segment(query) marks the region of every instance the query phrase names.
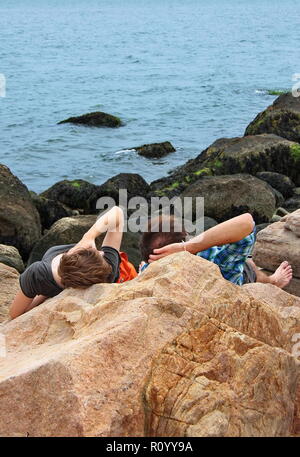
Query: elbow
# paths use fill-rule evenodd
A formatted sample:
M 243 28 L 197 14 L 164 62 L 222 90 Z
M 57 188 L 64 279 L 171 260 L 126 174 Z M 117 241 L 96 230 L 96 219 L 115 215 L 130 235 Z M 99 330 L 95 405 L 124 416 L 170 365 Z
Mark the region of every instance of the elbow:
M 246 235 L 249 235 L 253 230 L 255 226 L 255 222 L 252 215 L 249 213 L 245 213 L 243 216 L 244 220 L 245 228 Z

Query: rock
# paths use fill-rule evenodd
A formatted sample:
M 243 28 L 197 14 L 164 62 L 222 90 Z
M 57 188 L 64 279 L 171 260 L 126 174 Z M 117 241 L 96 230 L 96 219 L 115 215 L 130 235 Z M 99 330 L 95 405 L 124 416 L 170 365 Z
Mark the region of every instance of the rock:
M 294 195 L 293 197 L 287 200 L 283 203 L 283 207 L 290 212 L 293 212 L 299 209 L 300 207 L 300 195 Z
M 205 231 L 219 224 L 218 223 L 215 219 L 214 219 L 210 217 L 204 216 L 204 229 Z
M 9 246 L 1 244 L 0 245 L 0 263 L 3 264 L 7 265 L 15 269 L 21 274 L 24 270 L 24 266 L 23 261 L 17 249 L 13 246 Z
M 270 223 L 262 223 L 264 224 L 260 224 L 256 225 L 256 233 L 258 233 L 262 230 L 264 229 L 270 225 Z
M 257 115 L 255 119 L 246 127 L 245 135 L 255 135 L 263 133 L 272 133 L 292 141 L 300 142 L 300 97 L 295 97 L 290 93 L 280 95 L 274 102 L 274 103 L 265 110 Z M 300 154 L 300 147 L 299 152 Z
M 98 216 L 92 215 L 88 215 L 84 216 L 78 216 L 63 218 L 53 224 L 49 231 L 36 243 L 31 253 L 28 263 L 29 265 L 36 261 L 41 259 L 45 252 L 52 246 L 77 243 L 93 224 L 94 224 Z M 137 268 L 141 260 L 139 250 L 139 234 L 128 232 L 124 233 L 121 249 L 127 253 L 130 260 Z M 100 250 L 102 243 L 103 235 L 97 239 L 97 246 Z
M 161 196 L 165 195 L 168 196 L 179 195 L 185 188 L 203 176 L 216 175 L 226 175 L 240 173 L 247 173 L 255 176 L 258 172 L 267 171 L 280 173 L 289 177 L 296 185 L 300 185 L 300 161 L 295 151 L 300 146 L 296 143 L 291 142 L 275 135 L 267 134 L 233 138 L 224 138 L 216 141 L 194 159 L 189 160 L 185 165 L 177 168 L 167 177 L 159 179 L 151 183 L 151 194 Z
M 295 187 L 294 183 L 292 182 L 290 178 L 286 176 L 279 173 L 269 172 L 260 172 L 256 174 L 256 177 L 265 181 L 273 188 L 275 189 L 282 194 L 285 199 L 289 198 L 293 195 L 293 191 Z
M 86 212 L 88 212 L 88 206 L 87 202 L 89 198 L 97 188 L 97 186 L 84 180 L 79 179 L 74 181 L 65 180 L 58 182 L 44 192 L 40 194 L 40 197 L 59 202 L 65 205 L 70 208 L 75 209 L 82 209 Z
M 234 174 L 236 175 L 212 176 L 202 177 L 190 186 L 181 194 L 181 198 L 186 197 L 204 197 L 204 211 L 205 215 L 221 222 L 245 212 L 250 212 L 253 216 L 257 224 L 268 222 L 271 218 L 275 210 L 275 198 L 272 190 L 268 184 L 252 176 L 244 174 Z
M 21 255 L 24 259 L 28 256 L 34 243 L 38 240 L 41 234 L 41 230 L 39 214 L 33 204 L 27 187 L 15 176 L 11 172 L 6 166 L 0 164 L 0 243 L 14 246 L 18 249 Z
M 123 125 L 122 121 L 118 117 L 102 112 L 94 112 L 75 117 L 71 117 L 65 120 L 58 122 L 58 124 L 70 123 L 79 124 L 83 124 L 88 126 L 99 127 L 109 127 L 113 128 L 122 126 Z
M 17 270 L 13 268 L 2 263 L 0 263 L 0 323 L 1 323 L 7 320 L 9 316 L 8 311 L 9 311 L 9 307 L 13 300 L 17 292 L 20 290 L 19 285 L 19 274 Z M 1 326 L 0 328 L 0 336 L 1 334 Z
M 253 252 L 253 259 L 257 265 L 273 273 L 282 262 L 286 260 L 293 266 L 293 277 L 300 278 L 300 257 L 299 259 L 300 245 L 299 227 L 300 219 L 300 209 L 290 215 L 284 217 L 278 222 L 273 223 L 263 230 L 259 232 Z
M 271 188 L 273 192 L 275 197 L 276 203 L 276 208 L 278 208 L 282 206 L 283 205 L 285 200 L 282 194 L 277 190 L 270 186 L 270 190 Z
M 48 229 L 52 226 L 54 222 L 64 217 L 72 216 L 72 210 L 65 205 L 56 200 L 52 200 L 38 195 L 33 192 L 30 192 L 33 202 L 35 206 L 39 213 L 42 226 L 43 229 Z
M 98 211 L 96 208 L 97 204 L 97 200 L 102 197 L 110 197 L 114 200 L 116 205 L 120 205 L 119 198 L 119 189 L 127 189 L 127 196 L 128 200 L 133 197 L 141 197 L 145 198 L 148 193 L 150 188 L 146 181 L 138 174 L 132 173 L 121 173 L 109 179 L 104 183 L 96 188 L 89 198 L 88 201 L 89 213 L 97 213 Z
M 299 375 L 299 365 L 291 353 L 294 344 L 291 340 L 291 332 L 299 329 L 298 317 L 292 321 L 261 299 L 255 298 L 250 292 L 223 279 L 217 266 L 196 256 L 183 252 L 165 258 L 151 265 L 135 280 L 122 284 L 98 284 L 86 290 L 68 289 L 26 314 L 6 324 L 2 330 L 6 337 L 7 357 L 0 360 L 0 436 L 96 436 L 100 437 L 145 436 L 288 436 L 293 432 L 295 404 Z M 294 308 L 293 298 L 289 298 L 289 307 Z M 277 292 L 277 288 L 271 285 L 270 293 Z
M 167 141 L 167 142 L 148 144 L 134 148 L 138 153 L 138 154 L 147 158 L 160 158 L 165 156 L 169 154 L 170 153 L 177 151 L 176 150 L 171 143 Z

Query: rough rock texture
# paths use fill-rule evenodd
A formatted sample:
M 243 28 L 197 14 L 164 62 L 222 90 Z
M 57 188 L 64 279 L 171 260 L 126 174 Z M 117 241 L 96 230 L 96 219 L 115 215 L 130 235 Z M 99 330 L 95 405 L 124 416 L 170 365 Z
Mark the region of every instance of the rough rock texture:
M 85 216 L 78 216 L 63 218 L 56 222 L 51 228 L 34 246 L 28 261 L 29 265 L 36 261 L 41 259 L 45 252 L 52 246 L 77 243 L 91 226 L 95 223 L 97 216 L 91 215 L 87 215 Z M 132 262 L 137 268 L 140 262 L 140 257 L 138 245 L 139 235 L 135 233 L 126 232 L 124 234 L 121 249 L 127 253 L 131 262 Z M 98 237 L 96 242 L 98 249 L 100 249 L 104 235 Z
M 41 232 L 40 220 L 38 212 L 32 202 L 30 194 L 26 186 L 15 176 L 11 172 L 6 166 L 0 164 L 0 243 L 15 246 L 19 251 L 22 257 L 26 258 L 29 254 L 34 243 L 39 239 Z
M 5 325 L 2 329 L 6 337 L 7 357 L 0 360 L 0 436 L 148 436 L 287 436 L 296 431 L 297 408 L 295 404 L 299 375 L 299 365 L 291 352 L 294 344 L 291 340 L 291 332 L 298 331 L 300 321 L 285 316 L 263 299 L 254 297 L 252 292 L 223 280 L 217 266 L 196 256 L 184 252 L 163 259 L 153 264 L 139 277 L 129 283 L 96 285 L 84 291 L 67 290 L 28 313 Z M 298 307 L 294 297 L 289 296 L 286 309 Z M 278 294 L 281 301 L 281 291 L 271 285 L 270 293 Z
M 257 265 L 273 273 L 283 260 L 289 261 L 293 268 L 293 275 L 295 279 L 300 279 L 300 259 L 299 255 L 300 249 L 300 210 L 298 210 L 282 218 L 281 221 L 271 224 L 263 230 L 258 233 L 253 253 L 253 259 Z M 300 289 L 296 288 L 296 285 L 300 282 L 292 280 L 291 284 L 286 289 L 300 296 Z
M 22 259 L 18 251 L 15 247 L 6 245 L 0 244 L 0 263 L 3 264 L 7 265 L 15 269 L 21 273 L 24 271 L 24 264 Z
M 273 133 L 287 139 L 293 141 L 300 142 L 300 97 L 295 97 L 290 93 L 279 95 L 275 102 L 265 110 L 257 115 L 255 119 L 246 127 L 245 135 L 255 135 L 263 133 Z
M 148 193 L 150 188 L 147 182 L 139 174 L 131 173 L 121 173 L 109 179 L 101 185 L 96 187 L 93 192 L 90 196 L 87 203 L 89 208 L 90 213 L 96 213 L 100 210 L 97 210 L 97 200 L 102 197 L 109 197 L 113 199 L 115 204 L 118 205 L 123 203 L 119 201 L 119 190 L 126 190 L 128 200 L 134 197 L 141 197 L 145 198 Z M 126 201 L 125 204 L 126 207 Z
M 121 121 L 118 117 L 102 112 L 94 112 L 75 117 L 71 117 L 65 120 L 59 122 L 58 124 L 70 123 L 79 124 L 96 127 L 113 127 L 111 128 L 119 127 L 123 125 Z
M 194 159 L 189 160 L 185 165 L 177 168 L 171 173 L 169 177 L 159 179 L 151 183 L 151 190 L 154 195 L 177 195 L 183 191 L 186 187 L 195 181 L 201 176 L 216 175 L 223 175 L 239 173 L 244 173 L 255 175 L 259 172 L 266 171 L 281 173 L 291 178 L 295 185 L 300 185 L 300 149 L 299 152 L 299 159 L 297 151 L 300 145 L 287 140 L 272 134 L 265 134 L 261 135 L 232 138 L 224 138 L 216 140 L 212 145 L 202 152 Z
M 160 158 L 165 156 L 172 152 L 175 152 L 176 150 L 171 143 L 167 141 L 168 142 L 158 143 L 148 144 L 134 148 L 138 153 L 138 154 L 147 158 Z
M 205 215 L 221 222 L 245 212 L 250 212 L 253 216 L 257 224 L 268 222 L 274 213 L 276 200 L 271 187 L 263 181 L 250 175 L 242 174 L 234 174 L 236 175 L 213 176 L 202 177 L 184 191 L 181 195 L 182 198 L 187 197 L 204 197 L 204 211 Z
M 88 212 L 88 206 L 87 202 L 89 198 L 92 194 L 97 188 L 97 186 L 84 180 L 79 179 L 74 181 L 64 180 L 56 183 L 40 195 L 41 197 L 59 202 L 73 209 L 81 209 Z
M 49 199 L 36 194 L 34 192 L 30 192 L 33 203 L 38 211 L 39 212 L 42 228 L 43 229 L 48 229 L 52 226 L 54 222 L 64 217 L 72 216 L 73 211 L 65 205 L 56 200 Z M 55 198 L 59 197 L 59 193 L 58 193 Z
M 11 303 L 19 289 L 19 275 L 18 271 L 11 267 L 4 264 L 0 263 L 0 323 L 4 321 L 8 318 L 8 310 Z
M 256 174 L 256 177 L 265 181 L 272 187 L 281 193 L 286 199 L 292 196 L 293 195 L 293 191 L 295 187 L 294 183 L 292 182 L 290 178 L 286 176 L 279 173 L 271 172 L 266 172 L 268 171 L 264 172 L 260 172 Z

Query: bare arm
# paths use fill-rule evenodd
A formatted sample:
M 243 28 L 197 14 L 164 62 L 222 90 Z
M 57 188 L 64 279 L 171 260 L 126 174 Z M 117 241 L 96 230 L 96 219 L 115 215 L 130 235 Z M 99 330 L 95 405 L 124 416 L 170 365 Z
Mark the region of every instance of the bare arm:
M 185 250 L 193 254 L 207 249 L 213 246 L 237 242 L 247 236 L 253 231 L 254 225 L 254 221 L 250 213 L 246 213 L 219 224 L 216 226 L 211 228 L 199 235 L 184 243 L 174 243 L 154 250 L 154 254 L 150 255 L 149 263 L 150 262 L 157 260 L 167 255 Z
M 10 307 L 9 312 L 10 318 L 13 319 L 21 315 L 35 307 L 44 302 L 48 297 L 40 295 L 37 296 L 33 298 L 28 297 L 20 290 L 16 295 Z
M 70 253 L 79 248 L 87 248 L 91 247 L 95 248 L 95 239 L 101 234 L 106 232 L 106 235 L 103 241 L 102 245 L 110 246 L 118 250 L 120 249 L 123 234 L 124 222 L 124 218 L 123 211 L 120 207 L 115 206 L 101 216 L 99 218 L 94 224 L 84 235 L 80 241 L 77 245 L 68 252 Z

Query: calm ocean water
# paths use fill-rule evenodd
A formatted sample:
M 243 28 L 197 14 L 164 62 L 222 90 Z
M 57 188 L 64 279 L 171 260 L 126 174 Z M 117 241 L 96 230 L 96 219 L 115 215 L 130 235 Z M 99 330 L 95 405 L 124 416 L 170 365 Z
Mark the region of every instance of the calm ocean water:
M 243 135 L 245 128 L 255 115 L 276 98 L 267 94 L 266 89 L 291 89 L 293 74 L 299 73 L 300 5 L 298 0 L 128 0 L 73 0 L 0 0 L 0 72 L 6 76 L 6 97 L 0 97 L 0 121 L 1 135 L 0 162 L 5 164 L 32 190 L 40 192 L 61 179 L 81 178 L 99 184 L 119 172 L 138 172 L 149 182 L 166 174 L 169 170 L 195 156 L 217 138 Z M 99 129 L 67 124 L 57 126 L 57 122 L 70 116 L 99 110 L 120 116 L 127 125 L 118 129 Z M 162 160 L 150 161 L 138 156 L 131 148 L 147 143 L 170 140 L 178 150 Z

